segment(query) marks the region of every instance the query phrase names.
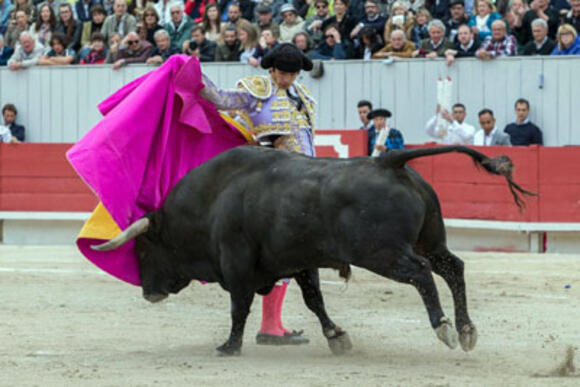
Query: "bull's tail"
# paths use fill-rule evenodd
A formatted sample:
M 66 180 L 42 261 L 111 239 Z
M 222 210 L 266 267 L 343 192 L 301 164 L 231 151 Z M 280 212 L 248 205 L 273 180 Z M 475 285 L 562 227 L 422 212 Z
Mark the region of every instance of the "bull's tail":
M 416 158 L 441 154 L 454 152 L 467 154 L 471 158 L 477 167 L 481 166 L 490 173 L 505 177 L 515 202 L 520 209 L 526 205 L 520 197 L 519 193 L 531 196 L 537 196 L 537 194 L 526 190 L 522 188 L 512 179 L 512 175 L 514 167 L 510 158 L 504 155 L 493 158 L 491 158 L 473 149 L 463 146 L 441 146 L 438 147 L 414 149 L 394 150 L 382 153 L 378 161 L 386 167 L 395 168 L 402 168 L 409 161 Z

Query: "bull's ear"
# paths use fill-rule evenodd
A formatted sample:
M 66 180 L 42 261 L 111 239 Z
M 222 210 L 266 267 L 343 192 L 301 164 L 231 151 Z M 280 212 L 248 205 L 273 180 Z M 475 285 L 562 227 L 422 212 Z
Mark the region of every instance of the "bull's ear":
M 161 211 L 155 211 L 147 213 L 144 217 L 149 220 L 149 235 L 156 235 L 160 234 L 163 217 L 163 215 Z

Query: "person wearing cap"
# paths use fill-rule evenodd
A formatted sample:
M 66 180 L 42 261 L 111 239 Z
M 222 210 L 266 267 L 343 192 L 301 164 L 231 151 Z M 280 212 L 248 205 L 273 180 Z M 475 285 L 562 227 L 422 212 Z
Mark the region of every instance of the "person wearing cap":
M 273 32 L 275 36 L 280 36 L 280 28 L 277 22 L 273 21 L 272 12 L 271 8 L 266 5 L 262 4 L 256 7 L 257 21 L 254 25 L 260 35 L 264 29 L 269 29 Z
M 218 108 L 230 112 L 235 111 L 235 120 L 253 132 L 259 144 L 299 153 L 312 157 L 316 156 L 313 141 L 316 103 L 309 91 L 301 84 L 296 79 L 301 70 L 310 71 L 313 67 L 313 62 L 291 43 L 284 43 L 277 46 L 262 59 L 261 67 L 270 71 L 268 75 L 251 76 L 240 79 L 235 90 L 227 90 L 219 88 L 205 75 L 201 75 L 205 86 L 200 95 Z M 276 285 L 270 293 L 262 298 L 262 322 L 256 343 L 272 345 L 305 344 L 310 341 L 302 336 L 301 332 L 289 331 L 282 325 L 281 312 L 288 281 L 280 285 Z
M 379 155 L 383 151 L 404 148 L 404 142 L 403 137 L 400 131 L 394 128 L 389 128 L 387 125 L 387 118 L 393 116 L 389 110 L 380 108 L 371 111 L 367 116 L 369 120 L 373 119 L 373 126 L 368 130 L 369 150 L 369 155 L 375 157 Z
M 454 43 L 458 32 L 459 27 L 464 24 L 468 24 L 469 19 L 465 13 L 465 0 L 450 0 L 449 5 L 450 17 L 444 21 L 446 28 L 446 36 L 450 42 Z
M 280 8 L 280 14 L 283 20 L 280 26 L 280 30 L 279 41 L 282 43 L 291 43 L 295 35 L 303 30 L 305 22 L 298 14 L 295 7 L 291 4 L 287 3 Z
M 329 5 L 328 0 L 315 0 L 316 14 L 310 18 L 306 20 L 305 26 L 305 30 L 311 37 L 316 47 L 317 46 L 324 41 L 323 26 L 324 21 L 330 18 Z

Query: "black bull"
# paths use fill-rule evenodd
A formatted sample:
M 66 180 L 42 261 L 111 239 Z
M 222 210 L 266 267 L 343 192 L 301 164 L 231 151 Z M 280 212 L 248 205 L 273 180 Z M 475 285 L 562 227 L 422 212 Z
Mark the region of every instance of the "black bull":
M 457 344 L 457 334 L 443 312 L 431 272 L 441 275 L 451 289 L 455 307 L 455 322 L 461 346 L 466 351 L 474 349 L 478 332 L 468 316 L 463 261 L 447 250 L 445 230 L 438 199 L 432 187 L 405 163 L 413 158 L 451 152 L 465 153 L 488 172 L 504 176 L 517 204 L 521 204 L 518 193 L 530 194 L 511 180 L 512 163 L 505 155 L 492 159 L 470 148 L 459 146 L 390 151 L 377 158 L 364 157 L 344 160 L 307 157 L 285 151 L 246 146 L 225 152 L 188 173 L 171 191 L 160 210 L 147 214 L 115 239 L 94 248 L 101 251 L 115 248 L 135 237 L 144 298 L 155 303 L 187 286 L 191 280 L 217 282 L 230 293 L 232 324 L 230 337 L 218 350 L 221 355 L 240 354 L 245 323 L 255 294 L 267 294 L 280 278 L 295 278 L 302 291 L 305 304 L 319 319 L 333 354 L 340 354 L 352 348 L 347 333 L 334 324 L 326 313 L 319 283 L 318 268 L 334 268 L 348 274 L 349 264 L 361 267 L 392 280 L 413 285 L 418 291 L 426 307 L 431 324 L 440 340 L 453 349 Z

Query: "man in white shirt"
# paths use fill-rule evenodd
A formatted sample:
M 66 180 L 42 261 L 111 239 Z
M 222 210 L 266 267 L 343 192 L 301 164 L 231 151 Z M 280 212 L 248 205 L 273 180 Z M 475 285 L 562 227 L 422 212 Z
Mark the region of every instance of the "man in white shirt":
M 432 117 L 427 123 L 425 127 L 427 134 L 445 144 L 452 145 L 469 145 L 473 144 L 473 139 L 476 129 L 465 122 L 466 112 L 465 106 L 459 102 L 452 106 L 452 112 L 451 114 L 446 110 L 441 111 L 441 107 L 438 103 L 436 111 L 438 113 Z M 438 114 L 441 113 L 441 117 L 448 123 L 443 127 L 439 126 L 437 120 Z
M 479 120 L 481 128 L 474 136 L 473 145 L 482 146 L 511 145 L 510 138 L 508 134 L 498 130 L 493 113 L 490 109 L 484 109 L 479 112 Z

